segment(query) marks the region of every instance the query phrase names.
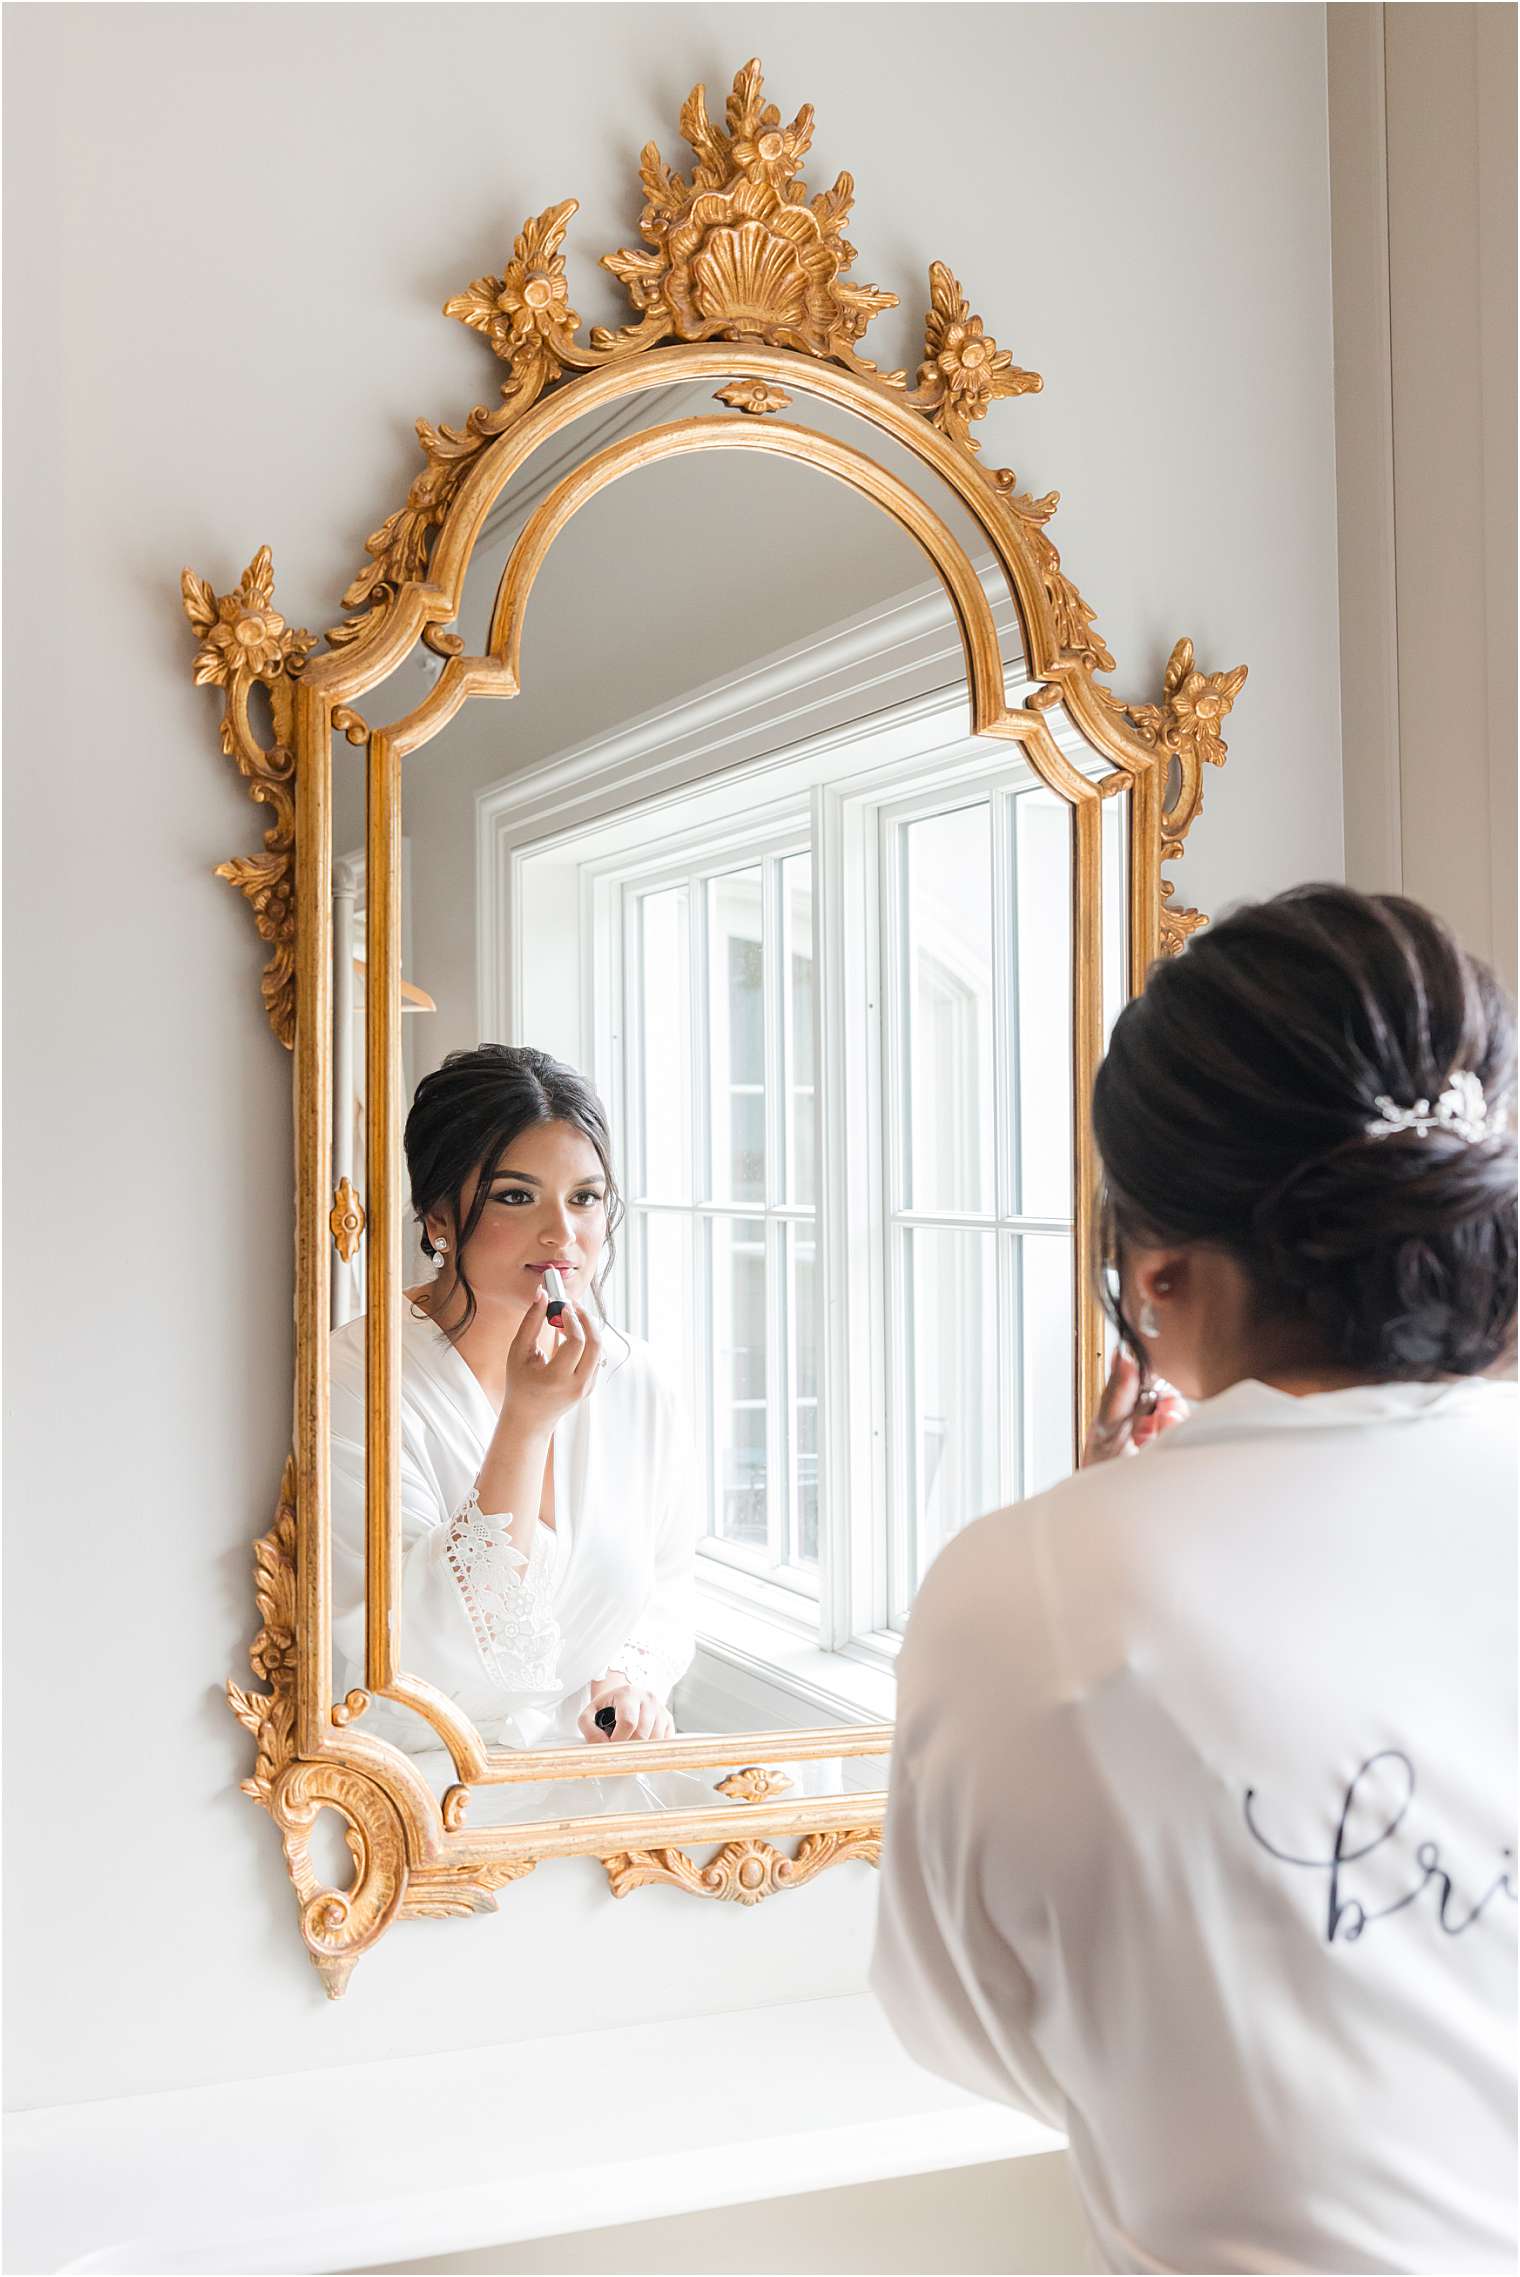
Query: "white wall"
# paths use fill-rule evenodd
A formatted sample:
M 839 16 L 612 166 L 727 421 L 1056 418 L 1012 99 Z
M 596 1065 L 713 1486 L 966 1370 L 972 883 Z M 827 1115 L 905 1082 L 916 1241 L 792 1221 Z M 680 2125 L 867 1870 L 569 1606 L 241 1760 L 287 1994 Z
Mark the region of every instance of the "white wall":
M 619 314 L 593 256 L 634 238 L 637 150 L 651 134 L 673 152 L 677 106 L 698 77 L 718 89 L 758 49 L 782 105 L 817 104 L 816 182 L 855 172 L 860 273 L 906 296 L 876 330 L 879 356 L 912 364 L 927 262 L 951 259 L 994 329 L 1047 390 L 993 412 L 989 455 L 1066 498 L 1056 532 L 1137 697 L 1152 692 L 1173 638 L 1188 631 L 1209 663 L 1253 666 L 1184 876 L 1205 907 L 1341 866 L 1323 12 L 1315 6 L 700 6 L 72 6 L 7 12 L 9 1129 L 8 2100 L 22 2107 L 856 1990 L 862 1983 L 875 1887 L 862 1868 L 751 1912 L 653 1892 L 614 1906 L 594 1865 L 556 1865 L 506 1895 L 498 1918 L 393 1931 L 331 2008 L 304 1960 L 273 1830 L 236 1791 L 248 1745 L 218 1698 L 252 1631 L 247 1545 L 267 1522 L 289 1431 L 289 1064 L 262 1024 L 252 927 L 212 865 L 257 843 L 257 818 L 215 745 L 213 699 L 191 688 L 176 578 L 189 561 L 224 590 L 267 540 L 287 615 L 320 628 L 414 469 L 413 417 L 459 417 L 497 383 L 482 344 L 437 313 L 444 296 L 499 263 L 522 216 L 574 191 L 574 299 L 589 323 Z
M 804 2270 L 877 2277 L 952 2268 L 962 2277 L 1099 2271 L 1102 2265 L 1063 2152 L 829 2189 L 740 2207 L 728 2206 L 510 2245 L 384 2265 L 355 2277 L 433 2277 L 593 2277 L 616 2270 L 623 2277 L 702 2277 Z

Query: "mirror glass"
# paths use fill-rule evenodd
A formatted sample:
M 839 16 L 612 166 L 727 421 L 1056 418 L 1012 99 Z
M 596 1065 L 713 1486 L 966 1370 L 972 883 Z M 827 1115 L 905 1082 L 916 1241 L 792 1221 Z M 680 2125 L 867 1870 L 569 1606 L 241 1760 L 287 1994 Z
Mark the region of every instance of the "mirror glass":
M 893 1662 L 919 1580 L 944 1541 L 974 1517 L 1062 1477 L 1073 1461 L 1070 813 L 1009 744 L 971 738 L 960 635 L 928 558 L 881 508 L 816 469 L 763 450 L 725 450 L 640 464 L 581 510 L 553 545 L 528 602 L 517 699 L 473 702 L 403 763 L 403 1070 L 413 1202 L 404 1219 L 401 1658 L 508 1751 L 608 1741 L 607 1777 L 476 1789 L 468 1824 L 712 1804 L 727 1769 L 631 1775 L 617 1766 L 624 1737 L 798 1730 L 891 1720 Z M 363 1430 L 366 1240 L 332 1266 L 334 1634 L 336 1694 L 363 1683 Z M 335 1173 L 364 1186 L 365 822 L 363 754 L 337 742 L 334 755 Z M 719 416 L 708 383 L 638 399 L 570 427 L 502 494 L 475 551 L 457 631 L 480 654 L 503 566 L 532 512 L 585 453 L 675 418 Z M 1013 691 L 1023 670 L 1017 621 L 977 530 L 912 458 L 847 415 L 808 405 L 807 424 L 852 440 L 929 498 L 983 571 Z M 594 1342 L 530 1367 L 528 1311 L 552 1265 Z M 881 1786 L 884 1758 L 765 1759 L 791 1795 Z M 1122 801 L 1105 806 L 1111 1011 L 1123 995 Z M 376 1701 L 363 1727 L 412 1748 L 441 1788 L 453 1775 L 427 1726 L 404 1708 Z M 429 694 L 435 663 L 422 649 L 361 707 L 377 725 L 401 718 Z M 1089 775 L 1109 771 L 1060 713 L 1056 737 Z M 562 1341 L 538 1311 L 540 1357 Z

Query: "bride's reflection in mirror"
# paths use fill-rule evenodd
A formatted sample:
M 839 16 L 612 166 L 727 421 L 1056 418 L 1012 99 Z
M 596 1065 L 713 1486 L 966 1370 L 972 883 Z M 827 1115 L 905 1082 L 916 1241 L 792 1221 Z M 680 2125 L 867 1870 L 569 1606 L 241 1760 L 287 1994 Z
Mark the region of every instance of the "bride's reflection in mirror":
M 513 701 L 469 703 L 403 759 L 396 925 L 408 1203 L 389 1230 L 402 1270 L 397 1665 L 452 1698 L 491 1748 L 598 1748 L 605 1775 L 476 1786 L 468 1823 L 753 1800 L 761 1769 L 767 1795 L 879 1788 L 885 1759 L 848 1750 L 853 1732 L 891 1722 L 896 1655 L 920 1578 L 951 1533 L 1069 1469 L 1074 1439 L 1071 812 L 1018 743 L 973 737 L 958 617 L 917 545 L 873 503 L 790 459 L 729 451 L 644 464 L 587 502 L 559 534 L 534 583 Z M 334 1182 L 366 1180 L 368 889 L 363 764 L 341 741 L 334 753 Z M 364 1350 L 370 1228 L 333 1263 L 332 1479 L 337 1696 L 364 1684 Z M 467 654 L 482 652 L 501 578 L 530 519 L 584 446 L 575 439 L 487 518 L 457 619 Z M 695 1771 L 629 1771 L 630 1740 L 837 1732 L 827 1759 L 738 1752 Z M 1030 689 L 1014 604 L 973 527 L 935 494 L 987 594 L 1014 707 Z M 1104 801 L 1105 1001 L 1122 994 L 1123 794 Z M 374 1699 L 363 1730 L 410 1749 L 442 1790 L 457 1775 L 419 1712 Z M 433 685 L 419 649 L 365 715 L 403 719 Z M 1080 771 L 1111 773 L 1059 706 L 1042 705 L 1043 730 Z M 571 1309 L 555 1335 L 539 1285 L 560 1270 Z M 711 413 L 709 384 L 649 411 Z
M 488 1745 L 528 1748 L 672 1737 L 671 1691 L 694 1657 L 696 1544 L 701 1529 L 687 1420 L 649 1345 L 613 1325 L 602 1301 L 622 1209 L 606 1114 L 592 1086 L 572 1068 L 533 1048 L 492 1044 L 450 1055 L 419 1083 L 405 1128 L 412 1209 L 434 1277 L 405 1291 L 399 1403 L 402 1622 L 408 1657 L 469 1716 Z M 331 1383 L 335 1641 L 348 1684 L 363 1683 L 365 1323 L 362 1316 L 333 1334 Z

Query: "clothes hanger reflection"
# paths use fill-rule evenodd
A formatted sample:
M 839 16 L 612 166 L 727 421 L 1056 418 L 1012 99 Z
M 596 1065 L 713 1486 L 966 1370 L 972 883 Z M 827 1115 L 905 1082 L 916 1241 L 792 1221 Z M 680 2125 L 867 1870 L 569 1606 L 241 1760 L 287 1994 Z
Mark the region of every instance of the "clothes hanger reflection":
M 400 982 L 401 1006 L 403 1014 L 419 1012 L 435 1012 L 437 1008 L 435 1001 L 417 985 L 402 978 Z M 366 972 L 365 960 L 355 955 L 353 962 L 356 977 L 362 981 Z M 361 1000 L 356 1000 L 355 1009 L 361 1009 Z

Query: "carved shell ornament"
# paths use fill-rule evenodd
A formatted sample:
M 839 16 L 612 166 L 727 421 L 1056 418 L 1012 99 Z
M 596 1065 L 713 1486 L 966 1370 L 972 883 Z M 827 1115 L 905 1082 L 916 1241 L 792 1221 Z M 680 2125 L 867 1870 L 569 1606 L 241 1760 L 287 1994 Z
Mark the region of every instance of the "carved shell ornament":
M 496 407 L 476 406 L 461 427 L 416 423 L 425 463 L 402 505 L 366 540 L 367 563 L 342 595 L 348 616 L 325 635 L 331 650 L 365 639 L 405 585 L 425 580 L 433 540 L 474 457 L 552 388 L 574 383 L 575 376 L 673 342 L 754 341 L 837 364 L 898 397 L 971 456 L 980 449 L 970 430 L 996 401 L 1040 390 L 1044 383 L 994 340 L 946 265 L 932 263 L 923 358 L 911 391 L 904 371 L 881 372 L 857 347 L 876 314 L 899 304 L 895 293 L 851 280 L 856 251 L 843 234 L 855 193 L 849 173 L 811 196 L 800 172 L 812 139 L 813 109 L 805 104 L 788 126 L 764 96 L 761 66 L 753 59 L 736 75 L 720 127 L 709 115 L 704 87 L 692 89 L 679 120 L 695 161 L 689 176 L 668 165 L 653 142 L 640 155 L 642 246 L 604 254 L 600 263 L 626 287 L 637 321 L 616 331 L 594 326 L 585 341 L 570 294 L 563 240 L 578 201 L 567 198 L 524 223 L 500 275 L 482 275 L 445 303 L 443 312 L 480 333 L 507 368 Z M 287 1047 L 294 1039 L 291 766 L 282 731 L 289 685 L 316 642 L 275 613 L 268 548 L 262 548 L 236 591 L 220 598 L 190 570 L 183 575 L 185 607 L 201 640 L 194 677 L 226 690 L 222 746 L 277 817 L 262 855 L 221 865 L 248 898 L 260 934 L 273 948 L 262 986 L 270 1023 Z M 1246 674 L 1243 666 L 1228 675 L 1187 674 L 1188 686 L 1168 678 L 1161 706 L 1132 707 L 1093 682 L 1102 712 L 1192 761 L 1221 764 L 1226 750 L 1217 730 Z M 1016 519 L 1041 576 L 1063 652 L 1096 674 L 1116 665 L 1047 531 L 1061 495 L 1020 493 L 1011 469 L 986 475 Z M 724 389 L 718 399 L 746 416 L 763 416 L 788 401 L 783 391 L 752 380 Z M 269 689 L 277 722 L 274 748 L 262 748 L 248 724 L 247 695 L 255 684 Z M 1168 812 L 1162 860 L 1176 859 L 1202 798 L 1183 793 Z M 1197 911 L 1164 910 L 1162 953 L 1174 953 L 1204 920 Z M 458 649 L 458 638 L 430 625 L 424 638 L 442 654 Z
M 268 953 L 260 988 L 277 1039 L 292 1048 L 296 1021 L 296 719 L 306 703 L 365 685 L 363 649 L 382 640 L 403 595 L 428 581 L 438 534 L 481 454 L 544 399 L 655 350 L 700 346 L 722 410 L 736 420 L 778 422 L 797 395 L 825 392 L 806 359 L 849 375 L 830 389 L 939 467 L 1023 585 L 1036 685 L 1025 700 L 1036 711 L 1063 701 L 1117 766 L 1100 790 L 1145 782 L 1154 826 L 1158 761 L 1165 761 L 1160 858 L 1174 861 L 1201 806 L 1204 769 L 1224 762 L 1223 727 L 1247 674 L 1203 672 L 1188 640 L 1176 644 L 1157 704 L 1129 704 L 1097 678 L 1116 666 L 1049 533 L 1060 493 L 1020 488 L 1013 470 L 984 465 L 975 431 L 993 406 L 1043 387 L 992 334 L 948 266 L 932 263 L 917 373 L 881 370 L 862 350 L 870 326 L 899 296 L 855 276 L 857 253 L 845 235 L 855 191 L 848 172 L 815 193 L 802 176 L 814 124 L 809 105 L 785 122 L 753 60 L 737 73 L 719 122 L 699 85 L 679 113 L 692 164 L 681 172 L 651 142 L 640 155 L 638 243 L 601 257 L 629 297 L 630 322 L 583 333 L 567 269 L 566 234 L 578 205 L 562 199 L 523 223 L 498 274 L 481 274 L 446 301 L 445 312 L 485 340 L 501 374 L 498 395 L 456 424 L 417 422 L 422 462 L 402 502 L 371 534 L 324 648 L 276 609 L 270 550 L 262 546 L 228 593 L 186 569 L 182 603 L 197 641 L 192 677 L 221 694 L 221 747 L 270 816 L 262 851 L 224 862 L 217 871 L 243 894 Z M 256 1549 L 261 1626 L 251 1657 L 266 1692 L 228 1685 L 229 1702 L 256 1742 L 256 1765 L 244 1787 L 280 1825 L 308 1949 L 332 1992 L 340 1991 L 355 1958 L 397 1917 L 478 1912 L 534 1867 L 531 1855 L 465 1856 L 468 1790 L 461 1784 L 433 1819 L 408 1818 L 401 1758 L 362 1730 L 365 1692 L 332 1706 L 316 1755 L 298 1750 L 298 1690 L 320 1682 L 309 1637 L 298 1625 L 297 1565 L 310 1553 L 292 1467 L 286 1473 L 275 1524 Z M 783 1774 L 752 1762 L 717 1788 L 726 1805 L 744 1811 L 749 1839 L 727 1841 L 703 1864 L 658 1841 L 602 1859 L 615 1894 L 656 1883 L 748 1907 L 847 1858 L 876 1860 L 883 1804 L 862 1799 L 854 1826 L 820 1832 L 814 1804 L 780 1800 Z M 309 1831 L 322 1807 L 344 1816 L 356 1875 L 348 1891 L 322 1890 L 311 1863 Z M 346 1183 L 319 1203 L 338 1255 L 350 1259 L 364 1232 L 364 1200 Z M 1204 920 L 1161 885 L 1161 950 L 1174 954 Z M 464 644 L 435 608 L 417 636 L 437 657 L 459 657 Z M 340 699 L 329 724 L 356 746 L 371 740 L 364 719 Z M 737 343 L 737 376 L 714 366 L 711 343 Z M 759 1837 L 808 1830 L 791 1858 Z M 757 349 L 796 359 L 756 373 Z M 300 693 L 301 675 L 316 671 L 322 686 Z

